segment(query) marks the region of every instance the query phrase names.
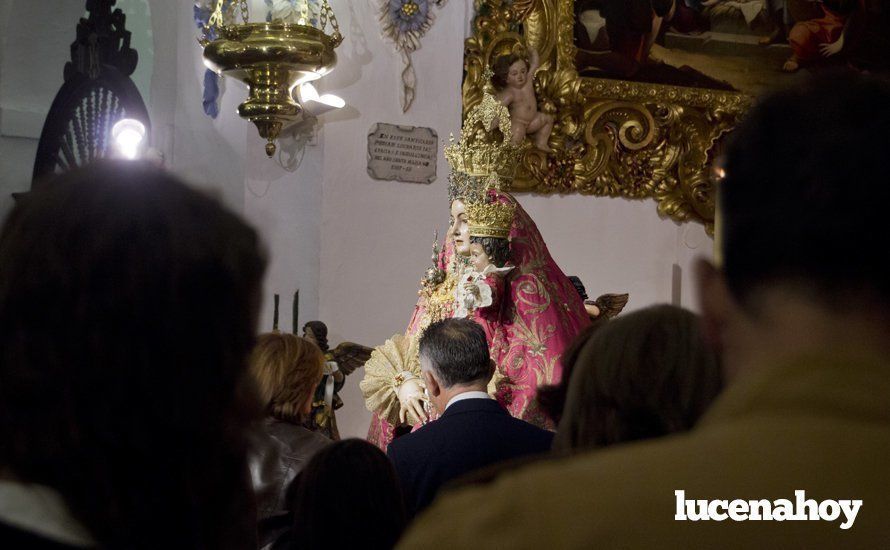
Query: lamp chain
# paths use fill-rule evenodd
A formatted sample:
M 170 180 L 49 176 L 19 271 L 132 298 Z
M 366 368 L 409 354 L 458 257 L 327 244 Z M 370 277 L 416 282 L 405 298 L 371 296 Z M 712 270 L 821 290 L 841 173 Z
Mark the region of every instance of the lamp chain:
M 247 0 L 241 0 L 240 5 L 241 13 L 244 24 L 249 23 L 249 17 L 248 4 Z
M 330 5 L 328 0 L 323 0 L 323 4 L 320 17 L 321 28 L 323 29 L 327 26 L 327 21 L 330 21 L 333 31 L 332 38 L 338 46 L 344 38 L 340 32 L 339 24 L 333 10 Z
M 229 0 L 226 4 L 227 13 L 226 11 L 226 21 L 230 21 L 233 25 L 235 23 L 236 7 L 235 2 Z
M 224 24 L 223 9 L 224 0 L 217 0 L 215 8 L 209 18 L 207 25 L 203 28 L 205 28 L 205 34 L 207 29 L 214 28 L 219 28 Z

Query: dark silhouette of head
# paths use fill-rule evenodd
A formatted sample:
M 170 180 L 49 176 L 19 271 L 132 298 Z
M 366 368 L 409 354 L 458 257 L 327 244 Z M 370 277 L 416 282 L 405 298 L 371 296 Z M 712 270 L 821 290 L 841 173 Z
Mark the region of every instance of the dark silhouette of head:
M 567 399 L 553 447 L 563 450 L 583 449 L 657 437 L 690 429 L 710 405 L 722 388 L 722 374 L 716 355 L 702 338 L 697 315 L 676 306 L 661 305 L 626 314 L 600 326 L 579 351 L 571 372 Z
M 406 525 L 407 518 L 401 490 L 394 468 L 385 454 L 372 444 L 360 439 L 346 439 L 327 446 L 312 457 L 293 486 L 290 499 L 295 520 L 292 536 L 293 548 L 352 548 L 389 549 L 394 546 Z
M 846 73 L 832 73 L 763 99 L 734 133 L 725 153 L 725 178 L 719 183 L 723 269 L 732 296 L 751 312 L 756 311 L 758 290 L 777 285 L 792 285 L 833 311 L 859 308 L 864 301 L 890 312 L 890 266 L 883 251 L 890 249 L 890 237 L 885 212 L 890 196 L 886 165 L 890 147 L 886 134 L 890 123 L 890 81 Z
M 303 327 L 304 338 L 308 335 L 307 330 L 311 331 L 312 337 L 319 348 L 325 353 L 329 351 L 329 346 L 327 337 L 328 331 L 326 324 L 321 321 L 308 321 Z
M 246 430 L 256 406 L 245 380 L 247 356 L 253 343 L 261 278 L 266 264 L 255 232 L 218 202 L 185 186 L 172 176 L 142 163 L 104 161 L 66 174 L 38 188 L 16 204 L 0 232 L 0 441 L 0 467 L 19 480 L 47 485 L 56 490 L 102 548 L 158 548 L 172 545 L 191 548 L 244 548 L 253 535 L 246 475 Z
M 795 356 L 836 354 L 861 357 L 890 354 L 890 268 L 884 251 L 890 248 L 890 235 L 884 210 L 890 196 L 885 164 L 890 151 L 886 128 L 890 125 L 890 81 L 848 71 L 823 75 L 761 99 L 731 136 L 721 165 L 726 175 L 718 184 L 718 240 L 721 249 L 715 266 L 703 259 L 696 264 L 704 331 L 709 342 L 720 350 L 728 378 Z

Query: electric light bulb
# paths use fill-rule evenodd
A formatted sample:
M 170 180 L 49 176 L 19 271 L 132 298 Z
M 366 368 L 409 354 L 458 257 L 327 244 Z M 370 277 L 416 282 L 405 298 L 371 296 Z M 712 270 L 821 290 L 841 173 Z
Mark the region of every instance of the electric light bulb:
M 146 128 L 140 121 L 133 119 L 122 119 L 115 124 L 112 129 L 112 136 L 116 150 L 122 157 L 132 160 L 139 157 L 140 151 L 146 135 Z

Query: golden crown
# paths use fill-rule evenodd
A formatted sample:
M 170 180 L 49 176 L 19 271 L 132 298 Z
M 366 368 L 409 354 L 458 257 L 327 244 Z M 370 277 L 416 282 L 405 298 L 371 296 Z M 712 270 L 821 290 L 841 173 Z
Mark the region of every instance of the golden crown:
M 450 137 L 450 145 L 445 147 L 445 156 L 451 166 L 452 174 L 449 180 L 449 193 L 452 200 L 456 198 L 471 198 L 482 194 L 487 188 L 497 188 L 513 179 L 525 147 L 524 145 L 514 145 L 511 141 L 511 124 L 509 110 L 493 95 L 485 93 L 481 102 L 469 110 L 462 127 L 460 142 L 455 142 L 454 137 Z
M 508 239 L 513 222 L 515 211 L 515 205 L 507 203 L 481 203 L 467 203 L 466 208 L 469 236 L 484 237 Z

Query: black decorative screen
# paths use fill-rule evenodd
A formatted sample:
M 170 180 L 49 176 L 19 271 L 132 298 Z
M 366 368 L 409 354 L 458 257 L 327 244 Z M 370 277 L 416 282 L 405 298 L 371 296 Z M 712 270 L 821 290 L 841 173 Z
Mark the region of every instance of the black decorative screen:
M 109 155 L 111 148 L 111 130 L 115 123 L 125 117 L 139 120 L 149 129 L 149 119 L 143 99 L 130 77 L 138 61 L 137 52 L 130 47 L 130 33 L 125 28 L 125 17 L 120 9 L 112 10 L 116 0 L 87 0 L 88 18 L 81 19 L 77 27 L 77 38 L 71 47 L 71 60 L 65 66 L 65 81 L 55 98 L 45 122 L 38 146 L 33 175 L 32 186 L 47 176 L 87 164 L 92 161 Z

